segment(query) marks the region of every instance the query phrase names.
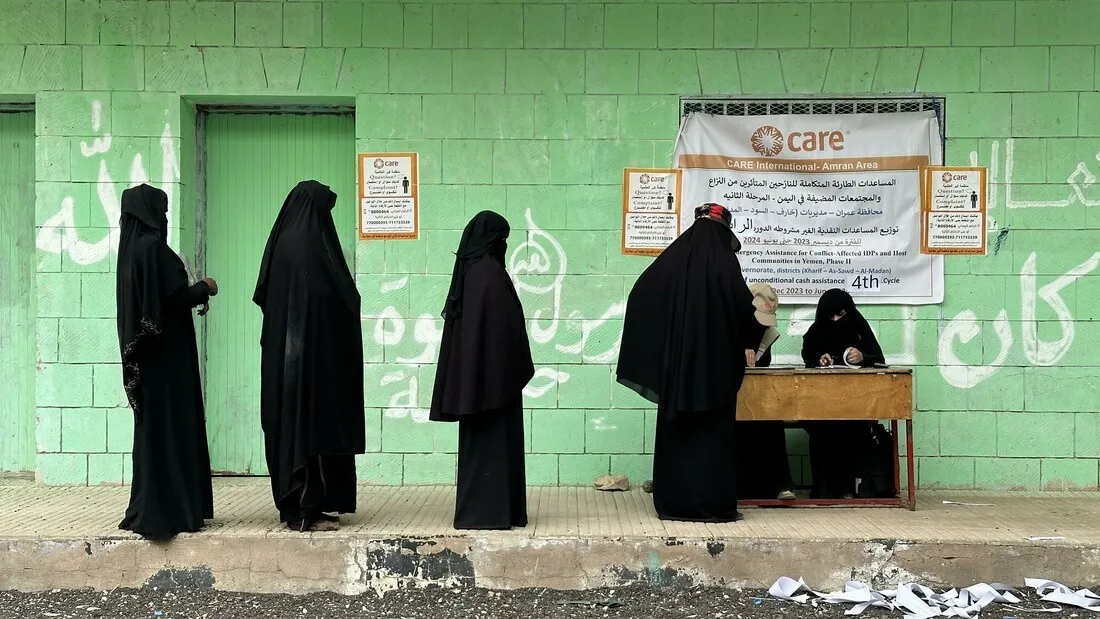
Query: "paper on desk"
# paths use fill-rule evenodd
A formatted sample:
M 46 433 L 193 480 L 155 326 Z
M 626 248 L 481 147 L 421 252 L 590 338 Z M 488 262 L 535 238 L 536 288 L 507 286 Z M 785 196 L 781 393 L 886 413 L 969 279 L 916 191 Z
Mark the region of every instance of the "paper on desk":
M 954 501 L 947 500 L 943 500 L 942 503 L 946 505 L 972 506 L 995 506 L 995 504 L 977 503 L 958 502 Z

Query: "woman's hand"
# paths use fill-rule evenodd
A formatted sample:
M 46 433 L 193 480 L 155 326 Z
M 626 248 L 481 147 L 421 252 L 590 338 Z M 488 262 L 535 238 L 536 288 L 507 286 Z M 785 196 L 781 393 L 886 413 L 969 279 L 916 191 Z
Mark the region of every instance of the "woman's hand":
M 846 359 L 848 363 L 853 364 L 860 364 L 864 360 L 864 356 L 857 348 L 852 348 L 848 351 Z
M 205 316 L 209 311 L 209 305 L 208 303 L 204 303 L 198 311 L 198 315 L 201 316 Z
M 745 359 L 747 367 L 752 368 L 756 367 L 756 351 L 749 349 L 745 349 Z
M 833 365 L 833 361 L 832 356 L 826 353 L 821 356 L 819 360 L 819 367 L 829 366 Z
M 208 277 L 202 280 L 208 287 L 210 292 L 210 296 L 217 296 L 218 292 L 218 286 L 216 282 L 213 278 Z

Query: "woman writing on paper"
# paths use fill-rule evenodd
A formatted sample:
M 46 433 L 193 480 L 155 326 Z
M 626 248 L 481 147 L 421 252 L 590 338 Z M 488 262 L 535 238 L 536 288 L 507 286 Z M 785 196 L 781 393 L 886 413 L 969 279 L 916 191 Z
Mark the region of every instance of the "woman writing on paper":
M 814 322 L 804 336 L 802 354 L 806 367 L 871 367 L 885 362 L 881 347 L 867 322 L 856 307 L 851 296 L 843 290 L 831 289 L 824 293 L 819 301 Z M 867 421 L 827 421 L 823 422 L 808 422 L 804 425 L 810 437 L 810 451 L 813 482 L 812 498 L 828 499 L 851 498 L 855 492 L 856 463 L 860 445 L 865 445 L 871 426 Z

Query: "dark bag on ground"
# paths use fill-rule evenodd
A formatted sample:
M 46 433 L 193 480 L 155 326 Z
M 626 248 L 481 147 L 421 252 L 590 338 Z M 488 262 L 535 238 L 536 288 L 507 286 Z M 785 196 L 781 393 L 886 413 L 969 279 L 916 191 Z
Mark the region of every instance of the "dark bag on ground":
M 857 475 L 860 479 L 857 495 L 861 498 L 893 498 L 897 496 L 897 489 L 895 489 L 893 440 L 890 434 L 881 423 L 875 423 L 870 425 L 870 430 L 865 443 L 859 451 L 859 459 L 857 463 Z

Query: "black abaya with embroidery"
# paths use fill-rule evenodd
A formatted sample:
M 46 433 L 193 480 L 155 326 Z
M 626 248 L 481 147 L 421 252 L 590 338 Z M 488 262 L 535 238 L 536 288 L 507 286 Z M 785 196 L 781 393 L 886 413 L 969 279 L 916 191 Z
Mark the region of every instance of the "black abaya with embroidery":
M 736 398 L 745 373 L 745 349 L 754 349 L 759 341 L 752 299 L 736 255 L 740 245 L 727 224 L 703 217 L 663 251 L 642 274 L 629 294 L 617 372 L 618 381 L 658 405 L 653 467 L 653 494 L 655 510 L 661 519 L 706 522 L 728 522 L 738 520 L 735 421 Z
M 803 338 L 802 357 L 807 368 L 818 367 L 821 356 L 829 354 L 835 365 L 845 365 L 843 354 L 849 348 L 858 349 L 864 356 L 858 367 L 871 367 L 878 363 L 885 363 L 883 352 L 867 321 L 857 309 L 851 296 L 843 290 L 831 289 L 824 293 L 818 303 L 814 322 Z M 868 444 L 865 438 L 869 436 L 871 423 L 863 421 L 821 421 L 803 423 L 808 434 L 813 486 L 812 498 L 835 499 L 855 495 L 856 464 L 860 449 Z M 840 320 L 831 319 L 842 313 Z
M 205 281 L 190 286 L 183 262 L 167 244 L 167 196 L 163 191 L 144 184 L 123 191 L 121 229 L 116 278 L 116 313 L 125 391 L 135 419 L 132 457 L 133 469 L 130 501 L 119 527 L 152 539 L 167 539 L 181 532 L 195 532 L 202 528 L 204 519 L 213 518 L 212 484 L 192 309 L 205 303 L 211 294 Z
M 465 228 L 456 255 L 450 290 L 443 310 L 444 326 L 430 413 L 431 421 L 459 422 L 457 490 L 454 524 L 455 529 L 508 529 L 527 525 L 522 401 L 522 390 L 535 373 L 521 304 L 504 264 L 508 222 L 496 213 L 485 211 L 475 216 Z
M 363 358 L 359 295 L 340 246 L 331 213 L 337 197 L 328 187 L 314 180 L 299 183 L 286 198 L 267 242 L 253 299 L 263 312 L 261 343 L 261 419 L 274 501 L 282 519 L 296 529 L 306 529 L 329 513 L 353 513 L 356 508 L 356 477 L 354 456 L 365 452 Z

